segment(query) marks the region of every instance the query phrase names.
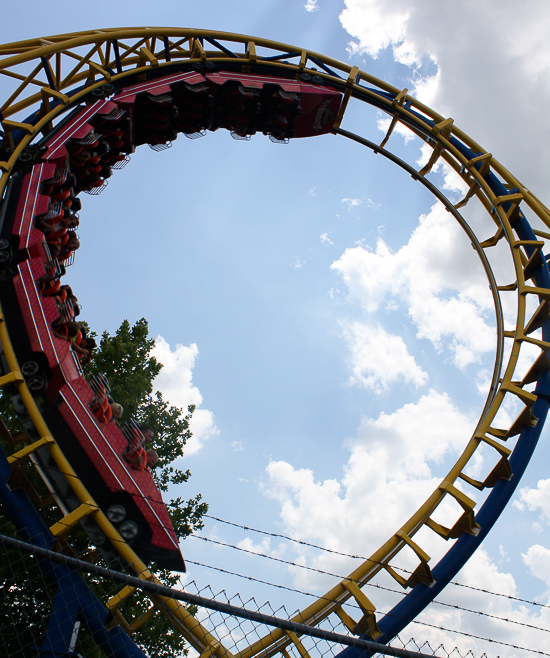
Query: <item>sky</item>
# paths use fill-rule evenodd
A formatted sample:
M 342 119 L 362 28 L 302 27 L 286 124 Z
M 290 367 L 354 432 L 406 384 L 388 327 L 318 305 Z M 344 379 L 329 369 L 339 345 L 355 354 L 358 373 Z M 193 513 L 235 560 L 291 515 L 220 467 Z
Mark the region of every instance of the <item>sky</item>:
M 142 146 L 99 197 L 84 197 L 80 233 L 83 244 L 67 277 L 83 305 L 82 317 L 98 332 L 115 331 L 122 321 L 147 317 L 163 369 L 155 384 L 173 405 L 197 405 L 192 427 L 194 434 L 181 461 L 194 475 L 177 495 L 203 494 L 212 517 L 364 557 L 388 539 L 430 494 L 463 449 L 482 410 L 495 352 L 495 318 L 486 278 L 466 236 L 430 194 L 399 169 L 358 146 L 331 135 L 278 146 L 261 135 L 242 143 L 219 131 L 195 142 L 181 137 L 162 154 Z M 238 32 L 300 46 L 351 64 L 411 93 L 479 142 L 548 206 L 550 123 L 544 108 L 550 98 L 549 5 L 543 0 L 459 1 L 451 4 L 428 0 L 293 0 L 182 2 L 95 2 L 91 11 L 76 10 L 74 1 L 12 3 L 9 22 L 0 25 L 1 42 L 104 27 L 164 25 Z M 477 656 L 528 656 L 529 652 L 510 645 L 550 654 L 550 607 L 528 605 L 511 597 L 550 605 L 550 514 L 549 431 L 544 429 L 536 454 L 513 500 L 486 541 L 457 577 L 458 582 L 505 595 L 498 597 L 451 585 L 438 600 L 519 623 L 511 623 L 434 604 L 402 636 Z M 222 573 L 221 569 L 320 596 L 336 579 L 318 571 L 347 575 L 355 560 L 208 519 L 200 538 L 190 538 L 182 545 L 193 587 L 285 607 L 289 611 L 305 607 L 312 598 Z M 388 119 L 369 107 L 349 111 L 349 123 L 366 137 L 381 142 Z M 420 141 L 403 131 L 392 136 L 388 148 L 417 167 L 428 159 Z M 462 196 L 461 183 L 440 166 L 430 175 L 455 203 Z M 503 281 L 511 271 L 507 255 L 496 249 L 490 263 Z M 215 541 L 317 569 L 306 570 L 222 546 Z M 380 611 L 392 607 L 393 594 L 369 591 Z M 466 218 L 483 232 L 487 219 L 468 206 Z M 515 302 L 505 299 L 505 318 L 511 323 Z M 483 469 L 484 454 L 473 468 Z

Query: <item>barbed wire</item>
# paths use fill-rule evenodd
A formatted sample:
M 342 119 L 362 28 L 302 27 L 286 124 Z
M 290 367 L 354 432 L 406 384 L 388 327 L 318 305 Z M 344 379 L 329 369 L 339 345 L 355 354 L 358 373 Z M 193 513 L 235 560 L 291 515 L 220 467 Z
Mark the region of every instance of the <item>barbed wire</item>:
M 145 591 L 148 589 L 141 580 L 130 576 L 64 555 L 36 547 L 31 544 L 26 544 L 10 537 L 0 536 L 0 540 L 9 546 L 30 553 L 38 557 L 42 556 L 67 565 L 76 568 L 104 577 L 108 577 L 112 580 L 129 584 Z M 523 651 L 530 651 L 543 656 L 550 656 L 546 652 L 532 649 L 511 643 L 493 639 L 459 630 L 446 628 L 436 624 L 415 620 L 414 623 L 438 630 L 493 643 Z M 214 599 L 209 599 L 207 603 L 204 599 L 194 599 L 187 598 L 187 602 L 209 609 L 224 613 L 230 614 L 261 623 L 268 623 L 265 618 L 251 616 L 248 611 L 237 608 L 226 608 L 220 607 L 219 602 Z M 179 590 L 158 586 L 156 592 L 164 596 L 168 595 L 177 600 L 186 600 L 176 594 Z M 333 641 L 324 631 L 320 631 L 325 635 L 309 633 L 314 637 L 319 637 L 328 641 Z M 198 566 L 213 568 L 206 565 L 189 561 Z M 341 636 L 335 637 L 338 642 L 342 642 Z M 242 578 L 241 574 L 229 572 Z M 394 617 L 391 613 L 385 613 Z M 320 629 L 312 629 L 316 632 Z M 408 658 L 412 654 L 407 654 Z M 295 628 L 300 631 L 299 627 Z
M 203 516 L 218 522 L 252 532 L 276 538 L 280 538 L 301 545 L 306 546 L 329 553 L 354 559 L 367 560 L 384 567 L 383 563 L 370 560 L 371 559 L 360 555 L 355 555 L 340 551 L 323 547 L 306 541 L 296 539 L 289 536 L 278 533 L 274 533 L 239 524 L 216 517 L 205 513 Z M 460 587 L 492 596 L 496 596 L 526 604 L 543 608 L 550 608 L 550 604 L 547 604 L 503 593 L 493 591 L 454 581 L 449 581 L 448 585 L 452 585 L 456 587 Z M 134 498 L 141 498 L 145 500 L 153 501 L 153 497 L 127 492 Z M 158 527 L 164 530 L 170 530 L 164 524 L 150 522 L 151 527 Z M 392 565 L 393 568 L 409 575 L 413 572 L 404 568 Z M 80 480 L 79 476 L 66 473 L 62 473 L 66 477 L 70 477 Z M 302 565 L 291 563 L 294 566 L 314 570 L 316 569 Z M 250 550 L 251 553 L 271 559 L 276 559 Z M 45 466 L 40 466 L 45 470 L 49 470 L 59 472 L 58 470 Z M 126 543 L 127 542 L 112 538 L 112 542 Z M 341 578 L 344 577 L 317 570 L 323 573 Z M 190 534 L 191 537 L 197 537 L 197 535 Z M 62 525 L 63 520 L 59 521 Z
M 246 553 L 294 567 L 314 572 L 343 580 L 346 576 L 286 560 L 248 549 L 191 533 L 191 537 Z M 360 556 L 355 556 L 330 549 L 324 549 L 319 546 L 276 533 L 270 533 L 231 522 L 206 514 L 205 517 L 245 530 L 249 530 L 261 534 L 281 538 L 331 553 L 359 559 L 367 559 Z M 491 614 L 478 610 L 474 610 L 454 604 L 450 604 L 434 600 L 435 604 L 482 616 L 544 632 L 550 632 L 548 629 Z M 451 584 L 464 587 L 485 593 L 529 603 L 542 607 L 550 607 L 550 606 L 502 594 L 492 592 L 455 582 Z M 241 574 L 234 574 L 242 578 L 247 578 L 269 586 L 309 596 L 314 595 L 289 587 L 259 579 L 253 579 Z M 402 595 L 401 591 L 374 583 L 369 582 L 364 585 L 378 589 Z M 233 573 L 219 568 L 207 565 L 201 565 L 206 567 L 228 573 Z M 126 544 L 123 540 L 113 539 L 111 541 Z M 406 573 L 412 573 L 404 568 L 395 567 Z M 164 529 L 168 529 L 161 524 L 155 524 Z M 63 525 L 63 518 L 58 522 Z M 408 594 L 416 598 L 414 594 Z
M 417 619 L 413 619 L 408 623 L 423 625 L 439 630 L 469 637 L 526 651 L 533 651 L 545 656 L 550 656 L 550 653 L 547 653 L 493 639 L 475 635 L 466 632 L 435 625 L 428 622 L 424 622 Z M 305 592 L 287 587 L 274 584 L 259 579 L 216 567 L 189 560 L 188 563 L 211 569 L 234 576 L 268 585 L 310 596 L 319 599 L 328 600 L 311 593 Z M 390 612 L 381 612 L 386 616 L 396 619 L 404 619 Z M 348 606 L 361 610 L 360 606 L 347 603 Z M 537 626 L 532 628 L 549 632 L 547 629 L 539 629 Z M 456 607 L 449 604 L 452 608 Z
M 199 535 L 190 535 L 190 536 L 203 541 L 213 543 L 228 548 L 278 562 L 290 566 L 341 579 L 346 577 L 313 567 L 274 557 L 260 552 L 247 549 Z M 226 522 L 218 517 L 213 517 L 210 515 L 205 515 L 213 520 L 231 525 L 247 531 L 253 531 L 265 535 L 280 538 L 328 552 L 352 558 L 362 559 L 361 556 L 356 556 L 328 549 L 323 549 L 322 547 L 276 533 L 271 533 L 229 522 Z M 454 604 L 448 604 L 434 600 L 436 604 L 448 607 L 471 614 L 476 614 L 480 616 L 491 618 L 508 623 L 544 632 L 549 632 L 548 630 L 534 625 L 516 621 L 494 615 L 477 610 L 473 610 Z M 251 580 L 255 580 L 268 586 L 284 589 L 308 596 L 313 596 L 315 595 L 292 588 L 245 576 L 207 565 L 200 565 L 202 566 Z M 370 582 L 366 584 L 372 587 L 394 593 L 402 594 L 397 590 Z M 450 632 L 462 633 L 451 629 L 444 629 L 440 627 L 435 627 Z M 466 587 L 471 587 L 458 583 L 452 583 L 459 586 Z M 501 594 L 485 592 L 492 595 L 507 596 Z M 470 588 L 483 592 L 482 588 L 474 588 Z M 546 606 L 533 602 L 527 602 L 536 605 Z M 472 636 L 481 639 L 490 639 L 476 636 Z M 410 573 L 406 569 L 402 569 L 403 572 Z M 156 524 L 164 528 L 166 527 L 161 524 Z M 508 596 L 507 598 L 516 598 Z M 62 519 L 59 523 L 63 523 Z M 515 647 L 522 649 L 522 647 Z
M 265 614 L 223 603 L 214 599 L 209 599 L 167 586 L 126 574 L 65 555 L 4 535 L 0 533 L 0 541 L 8 547 L 79 570 L 121 583 L 151 594 L 169 598 L 252 621 L 261 624 L 347 646 L 352 646 L 379 653 L 404 658 L 434 658 L 428 655 L 397 648 L 367 640 L 352 637 Z
M 520 626 L 548 633 L 550 633 L 550 629 L 496 615 L 478 610 L 475 610 L 454 604 L 433 600 L 432 604 L 450 608 L 455 610 L 477 615 Z M 255 581 L 275 588 L 282 589 L 328 602 L 333 600 L 323 596 L 319 596 L 309 592 L 248 576 L 203 563 L 199 563 L 192 560 L 187 560 L 188 563 L 207 568 L 213 569 L 219 571 L 245 579 Z M 375 583 L 369 582 L 367 585 L 374 588 L 392 593 L 401 594 L 401 592 L 392 588 Z M 422 598 L 411 592 L 407 595 L 413 598 Z M 348 602 L 347 605 L 360 609 L 359 607 Z M 299 567 L 303 565 L 295 564 Z
M 315 595 L 292 588 L 281 586 L 265 581 L 240 574 L 235 572 L 231 572 L 204 564 L 188 561 L 189 563 L 227 573 L 238 577 L 256 581 L 269 586 L 277 587 L 305 595 L 317 598 Z M 466 612 L 494 618 L 507 623 L 516 623 L 519 625 L 524 625 L 533 629 L 545 631 L 547 629 L 543 629 L 530 625 L 521 623 L 514 620 L 509 620 L 492 615 L 488 615 L 479 611 L 474 611 L 463 608 L 461 606 L 449 604 L 441 604 L 454 609 L 462 610 Z M 451 632 L 461 635 L 470 636 L 482 640 L 490 640 L 499 644 L 500 641 L 471 634 L 447 628 L 426 622 L 420 622 L 413 620 L 416 623 L 421 623 L 446 632 Z M 213 543 L 238 550 L 244 550 L 239 547 L 226 544 L 208 538 L 195 535 L 195 537 L 204 541 L 213 541 Z M 397 591 L 380 585 L 370 583 L 368 584 L 380 589 L 392 592 Z M 514 647 L 523 650 L 529 650 L 527 648 L 502 642 L 504 645 Z M 275 558 L 277 561 L 281 561 L 286 564 L 291 564 L 297 567 L 304 568 L 304 565 L 299 565 Z M 272 556 L 267 556 L 244 549 L 245 552 L 273 559 Z M 328 573 L 318 569 L 309 569 L 322 573 Z M 339 578 L 342 578 L 336 574 L 329 574 Z M 358 606 L 353 606 L 353 604 L 347 604 L 358 609 Z M 541 651 L 540 653 L 544 655 Z
M 268 536 L 284 539 L 288 541 L 320 550 L 325 552 L 334 554 L 345 557 L 366 561 L 371 559 L 360 555 L 355 555 L 327 548 L 308 542 L 277 533 L 273 533 L 242 525 L 213 516 L 205 513 L 203 516 L 221 523 L 236 527 L 244 530 L 254 532 Z M 550 604 L 547 604 L 502 593 L 496 592 L 454 581 L 449 581 L 448 585 L 466 588 L 486 594 L 501 597 L 535 606 L 546 608 L 550 608 Z M 395 569 L 410 575 L 413 572 L 402 567 L 394 566 Z M 378 565 L 382 563 L 372 562 Z
M 329 572 L 297 563 L 285 560 L 240 547 L 197 535 L 191 535 L 191 537 L 240 551 L 248 553 L 279 562 L 291 566 L 316 572 L 343 580 L 345 576 Z M 478 610 L 473 610 L 457 605 L 434 600 L 432 603 L 462 611 L 518 625 L 545 632 L 550 632 L 550 629 L 544 628 L 518 621 L 505 618 Z M 365 585 L 397 594 L 402 594 L 401 591 L 368 581 Z M 411 592 L 407 595 L 413 598 L 421 598 Z M 309 595 L 308 593 L 298 590 L 294 590 L 295 592 Z M 317 597 L 324 600 L 330 600 L 323 597 Z M 277 585 L 270 583 L 265 583 L 275 586 Z
M 384 567 L 383 563 L 374 561 L 364 556 L 352 554 L 323 547 L 313 543 L 291 537 L 287 535 L 262 530 L 222 519 L 205 513 L 202 517 L 244 530 L 275 538 L 278 538 L 325 552 L 353 559 L 367 560 Z M 526 604 L 543 608 L 550 608 L 550 604 L 543 603 L 503 593 L 496 592 L 455 581 L 449 581 L 448 585 L 465 588 L 485 594 L 504 598 Z M 345 577 L 302 565 L 290 563 L 290 565 L 315 571 L 340 578 Z M 140 498 L 154 502 L 153 497 L 126 492 L 134 498 Z M 392 565 L 392 568 L 410 575 L 414 572 L 405 568 Z M 151 527 L 158 527 L 164 530 L 170 530 L 166 525 L 150 522 Z M 248 551 L 256 555 L 275 560 L 273 557 L 253 551 Z M 72 477 L 80 481 L 78 475 L 63 473 L 64 477 Z M 59 471 L 47 466 L 41 465 L 42 470 Z M 112 539 L 112 542 L 127 543 L 116 539 Z M 242 547 L 237 549 L 247 552 Z M 192 534 L 188 536 L 199 537 Z M 222 541 L 219 545 L 224 545 Z M 238 548 L 227 544 L 233 548 Z

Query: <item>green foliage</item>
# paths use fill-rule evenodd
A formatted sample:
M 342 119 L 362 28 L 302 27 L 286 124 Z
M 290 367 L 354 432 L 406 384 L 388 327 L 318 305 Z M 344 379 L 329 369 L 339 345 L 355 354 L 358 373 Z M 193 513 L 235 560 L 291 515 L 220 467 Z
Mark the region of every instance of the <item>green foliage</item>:
M 0 389 L 0 417 L 10 432 L 16 432 L 22 429 L 21 424 L 14 410 L 10 393 L 7 389 Z M 0 443 L 5 449 L 9 448 L 9 444 L 0 437 Z
M 113 336 L 104 331 L 97 350 L 90 364 L 86 366 L 85 373 L 87 377 L 100 373 L 107 374 L 113 399 L 124 407 L 124 412 L 121 420 L 132 418 L 151 427 L 154 433 L 153 443 L 149 446 L 155 449 L 159 456 L 159 461 L 152 474 L 160 490 L 167 493 L 169 486 L 186 482 L 191 474 L 189 470 L 180 468 L 178 464 L 182 457 L 185 444 L 192 435 L 188 425 L 195 407 L 189 406 L 186 413 L 181 409 L 165 402 L 160 392 L 153 393 L 153 381 L 163 367 L 151 353 L 155 341 L 149 337 L 147 320 L 141 319 L 132 327 L 126 319 Z M 203 526 L 202 516 L 208 509 L 200 494 L 185 502 L 179 497 L 167 505 L 177 536 L 182 539 Z
M 151 355 L 155 341 L 149 337 L 147 320 L 141 319 L 132 326 L 125 320 L 114 335 L 104 332 L 91 363 L 84 368 L 86 377 L 101 373 L 108 377 L 112 398 L 124 407 L 122 422 L 132 417 L 139 423 L 146 423 L 153 429 L 154 437 L 151 446 L 159 454 L 159 461 L 152 474 L 164 498 L 178 538 L 184 538 L 203 526 L 202 516 L 209 509 L 199 494 L 187 500 L 179 496 L 168 502 L 166 495 L 170 486 L 185 483 L 192 474 L 181 466 L 185 444 L 192 435 L 188 426 L 195 408 L 190 406 L 185 410 L 169 405 L 159 392 L 153 392 L 153 382 L 163 366 Z M 6 562 L 0 569 L 0 620 L 8 624 L 8 617 L 13 621 L 13 642 L 27 635 L 25 620 L 34 614 L 39 618 L 47 618 L 51 599 L 47 583 L 39 589 L 33 584 L 34 578 L 28 579 L 32 568 L 37 569 L 36 577 L 41 576 L 38 568 L 14 553 L 14 563 L 19 562 L 14 574 Z M 134 639 L 148 655 L 168 658 L 186 654 L 185 641 L 162 615 L 158 615 L 135 632 Z M 11 432 L 21 428 L 8 394 L 3 390 L 0 399 L 0 415 Z M 137 593 L 127 601 L 128 619 L 139 618 L 150 604 L 148 598 Z M 87 581 L 103 601 L 121 588 L 108 581 L 91 578 Z M 103 656 L 83 628 L 79 641 L 79 648 L 84 655 Z M 78 555 L 87 549 L 87 538 L 82 531 L 73 532 L 70 539 L 73 546 L 79 545 Z M 152 569 L 164 583 L 175 586 L 178 577 L 154 565 Z M 58 511 L 45 509 L 43 513 L 51 517 L 50 524 L 57 520 Z M 9 527 L 9 522 L 0 507 L 0 526 Z M 7 452 L 14 450 L 0 438 Z M 18 616 L 10 610 L 15 600 Z M 32 468 L 29 476 L 36 479 L 36 474 Z
M 55 595 L 55 586 L 46 579 L 36 560 L 31 557 L 16 550 L 6 549 L 2 546 L 2 559 L 0 563 L 0 627 L 1 631 L 0 652 L 5 651 L 2 655 L 23 658 L 23 648 L 33 646 L 45 632 L 52 601 Z M 16 537 L 15 527 L 2 515 L 0 509 L 0 531 L 7 536 Z
M 114 336 L 104 331 L 98 348 L 94 353 L 91 363 L 86 366 L 84 373 L 88 376 L 99 373 L 104 373 L 108 377 L 114 399 L 125 408 L 124 418 L 132 417 L 141 420 L 142 408 L 150 403 L 153 389 L 153 380 L 159 373 L 162 366 L 151 353 L 154 346 L 154 340 L 148 336 L 148 324 L 145 319 L 141 319 L 132 327 L 128 321 L 124 320 Z

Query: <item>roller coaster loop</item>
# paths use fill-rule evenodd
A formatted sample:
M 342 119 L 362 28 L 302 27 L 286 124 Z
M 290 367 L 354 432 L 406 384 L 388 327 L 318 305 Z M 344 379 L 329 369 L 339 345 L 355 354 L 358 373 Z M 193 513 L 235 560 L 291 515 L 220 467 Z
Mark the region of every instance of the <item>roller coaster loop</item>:
M 123 442 L 118 428 L 113 436 L 89 413 L 93 392 L 82 377 L 72 354 L 60 347 L 49 326 L 61 314 L 52 297 L 41 296 L 45 286 L 54 286 L 60 276 L 43 234 L 35 225 L 37 216 L 48 220 L 80 209 L 80 192 L 98 193 L 141 143 L 160 151 L 180 134 L 193 139 L 221 127 L 239 140 L 261 132 L 276 142 L 331 133 L 337 138 L 347 138 L 394 162 L 432 192 L 460 224 L 478 255 L 490 286 L 496 317 L 496 352 L 491 384 L 479 421 L 455 464 L 421 507 L 366 562 L 292 620 L 315 628 L 329 623 L 361 638 L 386 644 L 423 610 L 465 564 L 495 523 L 517 486 L 540 436 L 550 402 L 550 276 L 544 252 L 550 239 L 550 211 L 494 157 L 445 118 L 400 90 L 356 68 L 301 48 L 238 34 L 175 28 L 128 28 L 97 30 L 0 45 L 0 77 L 11 90 L 0 108 L 2 140 L 0 147 L 0 257 L 2 273 L 0 332 L 4 373 L 0 381 L 15 397 L 27 419 L 27 437 L 11 436 L 16 451 L 6 459 L 13 473 L 25 461 L 35 465 L 61 501 L 62 520 L 49 529 L 54 537 L 63 538 L 77 523 L 106 539 L 105 555 L 118 555 L 142 579 L 155 581 L 145 564 L 154 556 L 184 566 L 161 500 L 146 477 L 133 474 L 107 446 Z M 246 658 L 309 654 L 298 634 L 280 629 L 248 645 L 223 646 L 215 630 L 202 626 L 179 602 L 165 597 L 157 608 L 200 654 Z M 150 529 L 150 539 L 130 546 L 106 514 L 109 501 L 84 473 L 83 463 L 89 459 L 98 473 L 106 466 L 134 492 L 137 518 Z M 345 128 L 349 108 L 359 111 L 369 105 L 391 117 L 387 133 L 379 145 Z M 401 160 L 387 148 L 397 124 L 407 127 L 432 150 L 427 163 L 419 169 Z M 363 588 L 382 573 L 403 587 L 403 597 L 393 610 L 381 616 Z M 461 177 L 468 190 L 461 202 L 452 205 L 429 174 L 440 162 Z M 506 246 L 514 280 L 500 281 L 490 265 L 496 247 Z M 82 447 L 80 460 L 68 459 L 61 429 L 70 427 Z M 483 478 L 467 474 L 480 447 L 493 456 Z M 513 297 L 516 310 L 515 327 L 504 329 L 502 296 Z M 485 210 L 485 222 L 477 235 L 465 217 L 470 208 Z M 402 577 L 397 568 L 406 555 L 417 564 L 409 578 Z M 500 421 L 499 412 L 508 404 L 519 409 L 514 421 Z M 369 655 L 366 648 L 347 647 L 339 656 Z M 36 373 L 24 365 L 36 361 L 45 381 L 37 387 Z M 426 536 L 440 554 L 435 565 L 428 553 Z M 520 355 L 531 363 L 525 374 L 516 372 Z M 113 602 L 106 602 L 119 622 L 125 624 Z M 348 611 L 350 602 L 361 612 L 357 619 Z M 111 493 L 117 486 L 104 476 Z M 53 399 L 63 401 L 53 412 Z

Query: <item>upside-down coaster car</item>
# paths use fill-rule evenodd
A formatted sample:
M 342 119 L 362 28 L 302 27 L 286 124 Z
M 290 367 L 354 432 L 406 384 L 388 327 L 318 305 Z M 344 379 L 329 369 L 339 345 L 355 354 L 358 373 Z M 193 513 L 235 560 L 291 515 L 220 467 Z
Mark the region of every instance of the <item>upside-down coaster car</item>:
M 171 521 L 149 468 L 136 469 L 123 457 L 129 446 L 144 444 L 138 426 L 130 421 L 122 425 L 109 418 L 108 382 L 100 377 L 88 382 L 83 374 L 80 354 L 74 348 L 75 337 L 67 341 L 59 334 L 73 322 L 77 309 L 66 296 L 61 278 L 75 258 L 71 238 L 75 229 L 61 219 L 78 217 L 81 192 L 100 193 L 114 170 L 124 167 L 135 148 L 143 143 L 161 151 L 181 132 L 191 139 L 218 128 L 228 129 L 236 139 L 245 139 L 259 131 L 278 142 L 330 132 L 341 103 L 341 93 L 328 87 L 287 78 L 276 78 L 237 72 L 217 71 L 203 67 L 135 83 L 130 79 L 117 88 L 107 84 L 89 94 L 87 100 L 67 109 L 63 119 L 44 138 L 25 152 L 9 182 L 0 213 L 0 297 L 10 339 L 28 385 L 52 434 L 74 471 L 119 532 L 145 563 L 153 561 L 172 570 L 186 570 Z M 69 513 L 81 504 L 46 448 L 35 451 L 31 458 L 40 475 L 64 512 Z M 112 561 L 117 554 L 91 518 L 80 521 L 95 545 Z M 35 431 L 15 390 L 13 402 L 31 438 Z

